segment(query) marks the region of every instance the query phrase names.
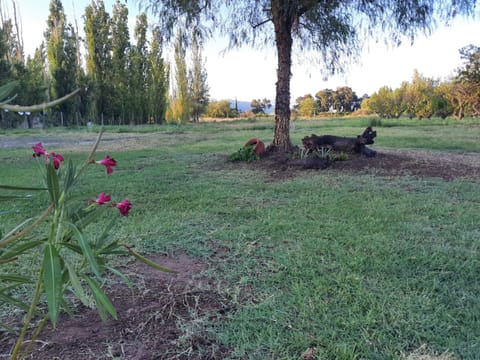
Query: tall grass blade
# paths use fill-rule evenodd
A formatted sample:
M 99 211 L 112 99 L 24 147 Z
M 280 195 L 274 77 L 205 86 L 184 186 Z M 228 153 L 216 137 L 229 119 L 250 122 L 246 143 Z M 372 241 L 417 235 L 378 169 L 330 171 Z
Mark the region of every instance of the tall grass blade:
M 50 318 L 53 325 L 55 327 L 59 315 L 62 293 L 62 279 L 61 260 L 57 250 L 53 244 L 49 244 L 45 247 L 44 256 L 44 271 L 43 278 L 45 290 L 47 297 L 47 302 Z

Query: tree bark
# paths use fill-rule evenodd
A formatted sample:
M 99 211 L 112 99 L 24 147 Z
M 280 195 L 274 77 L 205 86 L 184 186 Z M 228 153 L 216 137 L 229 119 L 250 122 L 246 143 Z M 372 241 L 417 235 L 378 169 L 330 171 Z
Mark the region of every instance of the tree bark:
M 292 29 L 296 14 L 292 12 L 291 5 L 285 5 L 283 1 L 272 0 L 272 19 L 274 26 L 278 61 L 276 91 L 275 108 L 275 124 L 273 146 L 277 151 L 286 152 L 292 151 L 293 147 L 290 138 L 290 92 L 290 83 L 292 59 L 291 61 L 293 39 L 292 38 Z

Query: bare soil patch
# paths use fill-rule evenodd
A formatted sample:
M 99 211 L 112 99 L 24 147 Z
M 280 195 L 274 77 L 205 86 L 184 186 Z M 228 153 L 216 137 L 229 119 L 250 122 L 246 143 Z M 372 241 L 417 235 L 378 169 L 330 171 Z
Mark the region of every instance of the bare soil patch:
M 96 359 L 134 359 L 138 360 L 157 359 L 222 359 L 228 356 L 230 349 L 219 343 L 209 334 L 206 322 L 219 321 L 229 309 L 228 303 L 221 295 L 214 291 L 214 287 L 207 279 L 196 276 L 204 270 L 205 266 L 198 261 L 184 254 L 173 258 L 158 256 L 151 258 L 161 264 L 179 272 L 175 275 L 163 273 L 138 262 L 133 263 L 128 267 L 131 280 L 135 284 L 133 289 L 129 289 L 123 282 L 109 285 L 106 291 L 118 312 L 118 320 L 109 319 L 107 323 L 103 323 L 95 310 L 78 306 L 73 317 L 65 314 L 59 321 L 57 329 L 53 329 L 48 325 L 35 343 L 29 359 L 91 360 Z M 15 337 L 0 330 L 0 359 L 8 359 L 14 344 Z M 9 326 L 20 327 L 18 321 Z
M 473 153 L 465 154 L 456 154 L 441 152 L 410 150 L 376 149 L 377 153 L 375 157 L 368 157 L 358 154 L 349 154 L 348 160 L 332 162 L 327 168 L 322 170 L 314 169 L 307 169 L 297 160 L 293 160 L 284 155 L 271 154 L 257 162 L 249 162 L 246 166 L 267 172 L 269 181 L 281 181 L 310 172 L 326 171 L 335 173 L 364 174 L 374 174 L 387 177 L 408 176 L 423 178 L 440 178 L 446 180 L 450 180 L 462 178 L 475 179 L 480 179 L 480 154 Z

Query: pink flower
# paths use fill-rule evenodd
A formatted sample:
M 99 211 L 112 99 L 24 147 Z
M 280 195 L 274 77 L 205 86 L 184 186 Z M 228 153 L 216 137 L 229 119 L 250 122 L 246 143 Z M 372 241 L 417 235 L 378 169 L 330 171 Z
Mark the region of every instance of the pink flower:
M 37 143 L 36 145 L 32 147 L 32 148 L 34 152 L 33 156 L 35 157 L 39 157 L 43 155 L 45 156 L 47 161 L 51 158 L 55 169 L 59 169 L 60 165 L 64 161 L 64 157 L 62 155 L 52 152 L 50 153 L 45 150 L 42 143 Z
M 55 154 L 54 152 L 50 153 L 47 153 L 47 157 L 51 157 L 53 160 L 54 168 L 58 170 L 61 164 L 64 160 L 64 158 L 63 156 L 59 154 Z
M 118 203 L 113 203 L 113 205 L 119 209 L 120 213 L 124 216 L 128 216 L 128 214 L 131 208 L 132 208 L 132 204 L 130 203 L 128 199 L 126 199 Z
M 98 164 L 104 165 L 106 167 L 107 173 L 107 174 L 111 174 L 113 171 L 113 166 L 116 166 L 116 162 L 114 159 L 107 155 L 103 160 L 97 161 L 95 162 Z
M 40 157 L 42 155 L 46 155 L 47 153 L 43 147 L 43 145 L 40 141 L 40 143 L 38 143 L 34 146 L 32 148 L 34 152 L 33 156 L 36 157 Z
M 102 205 L 111 200 L 111 196 L 106 194 L 107 193 L 103 192 L 101 193 L 100 193 L 95 201 L 98 205 Z

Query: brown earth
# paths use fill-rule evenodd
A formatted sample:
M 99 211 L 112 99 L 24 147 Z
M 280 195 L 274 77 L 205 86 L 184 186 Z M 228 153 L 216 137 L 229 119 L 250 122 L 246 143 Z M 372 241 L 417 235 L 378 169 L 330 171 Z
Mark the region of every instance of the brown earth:
M 175 274 L 163 273 L 136 261 L 128 266 L 128 272 L 130 279 L 134 285 L 132 290 L 122 282 L 111 284 L 105 289 L 117 311 L 118 320 L 110 319 L 104 324 L 95 310 L 78 305 L 73 316 L 65 315 L 60 318 L 56 330 L 47 325 L 35 343 L 28 359 L 86 360 L 91 359 L 134 359 L 138 360 L 157 359 L 223 359 L 230 352 L 229 348 L 220 344 L 208 333 L 206 322 L 219 321 L 229 310 L 228 301 L 215 291 L 208 279 L 199 276 L 206 266 L 195 259 L 184 255 L 172 257 L 155 256 L 151 259 L 179 273 Z M 0 359 L 8 359 L 15 342 L 15 337 L 0 330 Z M 12 320 L 9 325 L 18 328 L 21 323 Z
M 128 269 L 134 284 L 133 292 L 124 283 L 110 284 L 107 291 L 118 312 L 118 319 L 102 323 L 96 311 L 79 305 L 73 317 L 64 316 L 55 330 L 47 326 L 33 346 L 34 350 L 28 359 L 138 359 L 223 359 L 232 351 L 209 334 L 207 323 L 219 322 L 232 307 L 228 300 L 215 291 L 215 286 L 207 279 L 200 276 L 206 265 L 184 255 L 174 257 L 154 256 L 153 260 L 178 271 L 177 275 L 164 274 L 142 264 L 132 263 Z M 306 170 L 296 162 L 280 156 L 270 156 L 257 162 L 237 164 L 226 163 L 221 166 L 247 166 L 266 172 L 268 181 L 281 181 L 310 172 L 318 171 L 360 173 L 369 173 L 387 177 L 408 176 L 427 178 L 440 178 L 448 181 L 457 178 L 480 179 L 480 154 L 457 154 L 421 151 L 376 149 L 378 153 L 374 158 L 352 155 L 348 160 L 335 162 L 324 170 Z M 14 337 L 0 330 L 0 359 L 7 359 L 15 341 Z M 9 325 L 19 327 L 18 322 Z
M 480 179 L 480 154 L 473 153 L 461 154 L 417 150 L 381 149 L 373 147 L 377 152 L 377 156 L 369 158 L 358 154 L 350 154 L 346 161 L 336 161 L 329 164 L 325 170 L 305 169 L 300 161 L 288 159 L 283 155 L 270 155 L 258 162 L 253 162 L 247 165 L 267 171 L 270 181 L 281 181 L 302 174 L 306 171 L 314 172 L 319 171 L 324 171 L 336 173 L 340 172 L 352 174 L 373 174 L 386 177 L 409 176 L 424 178 L 440 178 L 446 180 L 450 180 L 462 178 L 471 179 Z

